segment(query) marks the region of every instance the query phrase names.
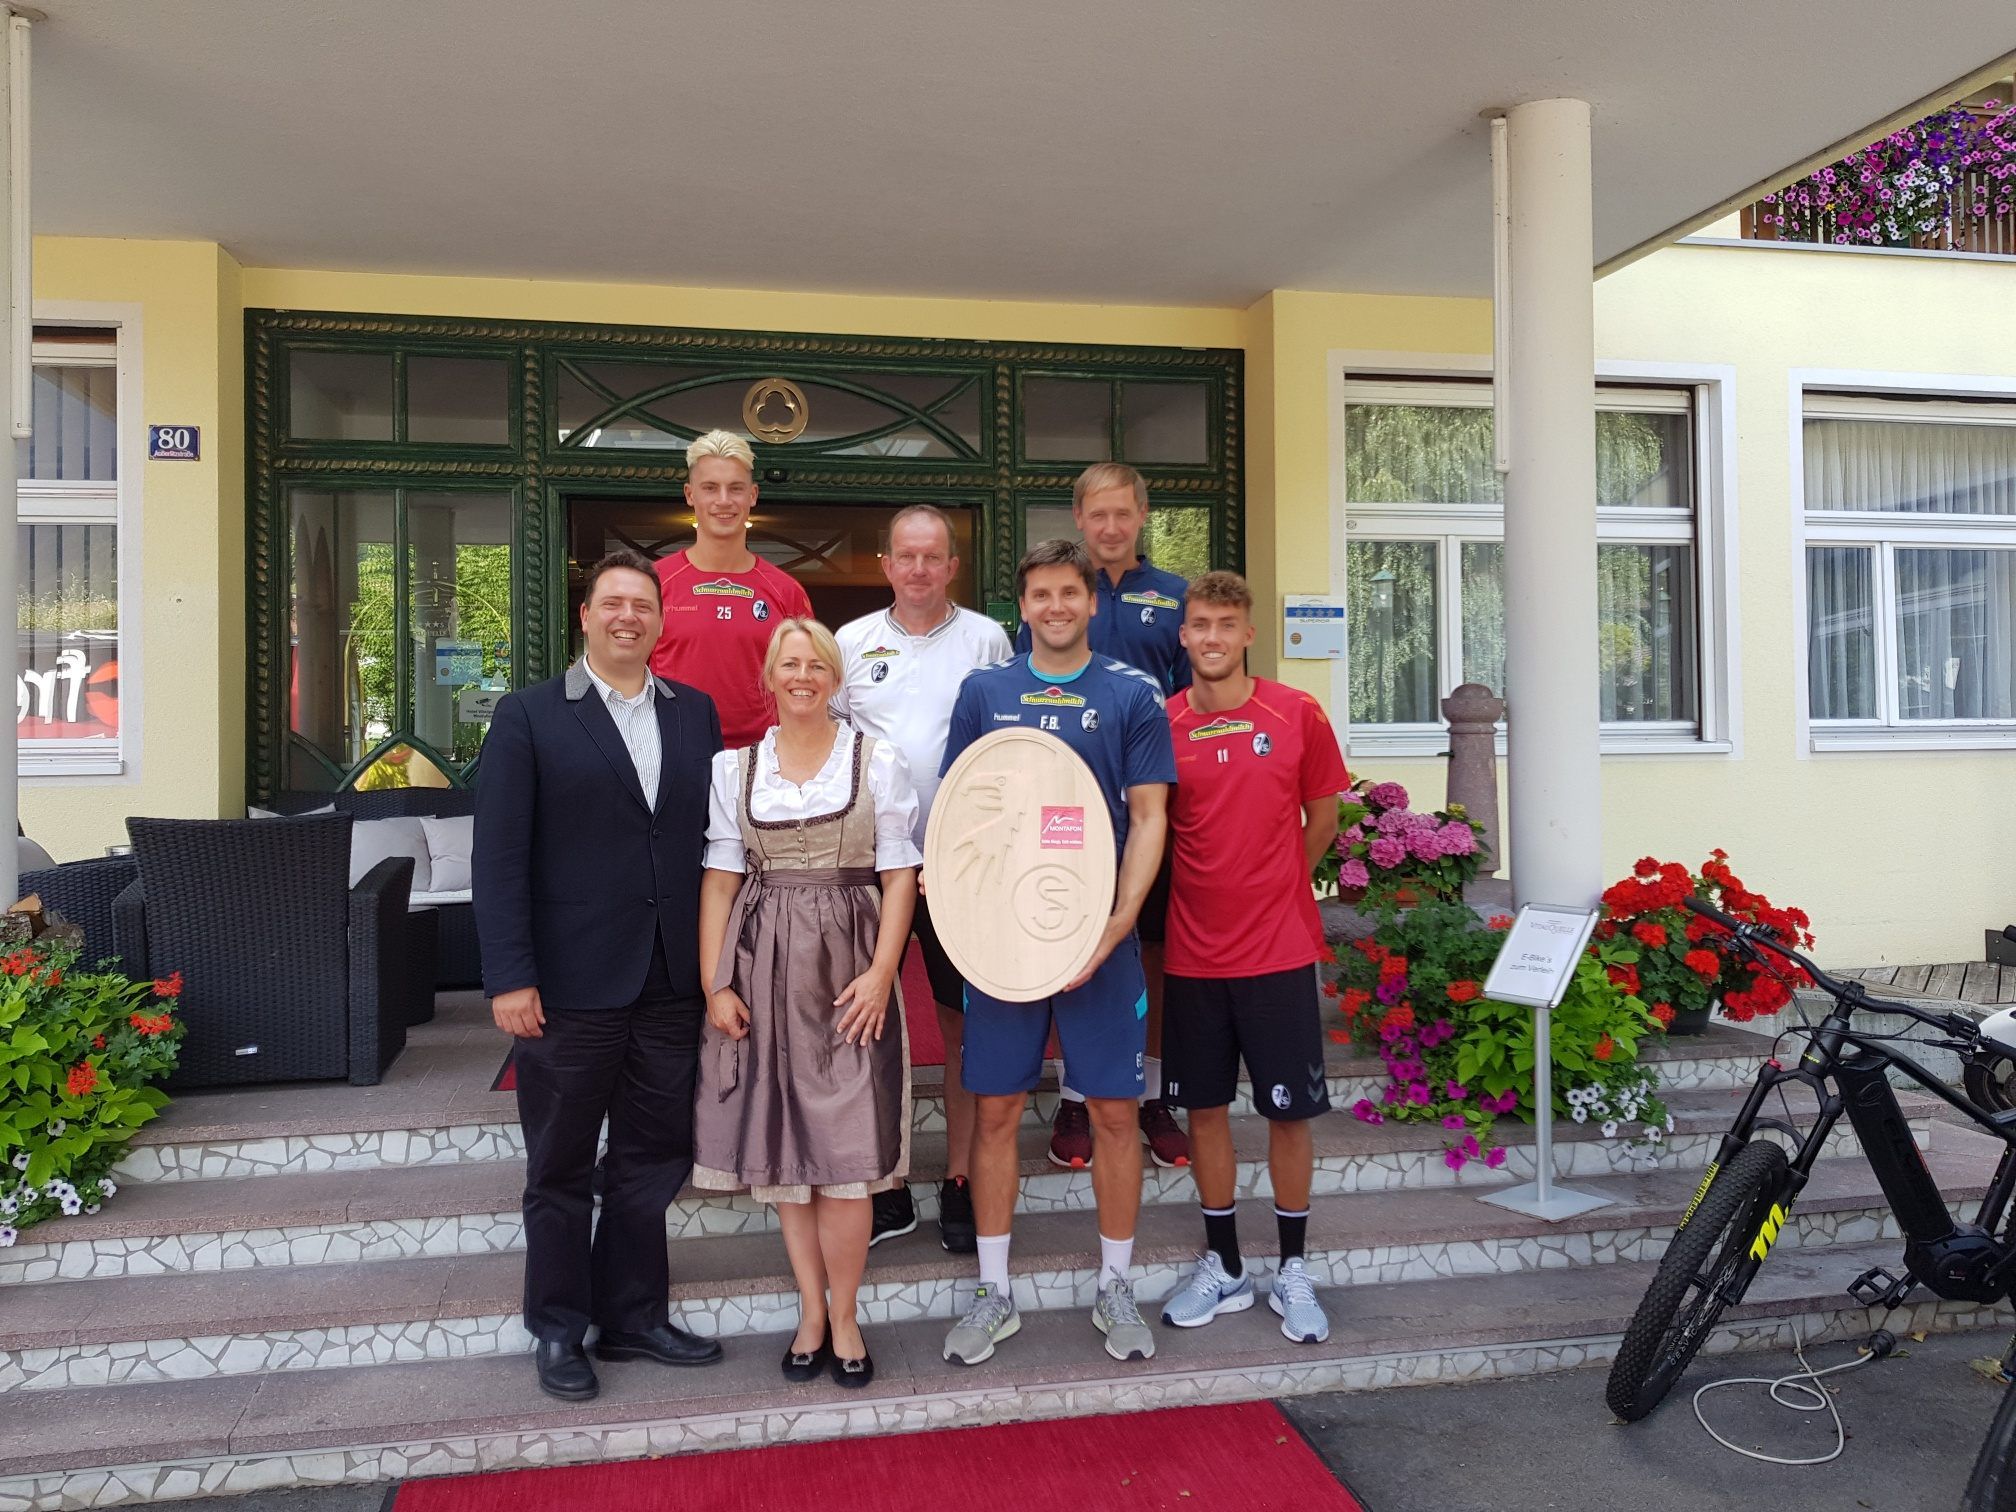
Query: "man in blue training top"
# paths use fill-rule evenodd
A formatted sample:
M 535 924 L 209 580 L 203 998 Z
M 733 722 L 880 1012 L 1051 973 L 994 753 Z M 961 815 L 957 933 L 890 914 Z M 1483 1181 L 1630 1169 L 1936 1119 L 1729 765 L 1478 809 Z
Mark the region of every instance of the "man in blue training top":
M 1102 1247 L 1099 1290 L 1092 1314 L 1110 1355 L 1121 1360 L 1152 1357 L 1155 1340 L 1137 1310 L 1131 1286 L 1131 1258 L 1143 1176 L 1136 1110 L 1143 1083 L 1147 999 L 1134 923 L 1163 857 L 1167 796 L 1175 768 L 1166 709 L 1155 680 L 1125 663 L 1093 652 L 1087 638 L 1097 605 L 1093 562 L 1081 544 L 1053 539 L 1033 547 L 1018 566 L 1017 588 L 1024 623 L 1034 631 L 1032 650 L 966 676 L 953 705 L 942 771 L 987 731 L 1011 724 L 1038 729 L 1063 741 L 1091 767 L 1107 802 L 1120 852 L 1115 902 L 1097 949 L 1082 974 L 1061 993 L 1029 1004 L 1000 1001 L 968 986 L 962 1080 L 977 1101 L 971 1177 L 981 1283 L 970 1309 L 946 1337 L 945 1358 L 977 1365 L 1020 1326 L 1009 1285 L 1010 1226 L 1018 1187 L 1017 1135 L 1028 1093 L 1038 1084 L 1052 1022 L 1086 1101 L 1098 1157 L 1092 1173 Z
M 1088 637 L 1093 652 L 1125 662 L 1155 678 L 1166 697 L 1191 685 L 1191 668 L 1180 639 L 1188 586 L 1181 576 L 1153 567 L 1140 550 L 1149 511 L 1146 483 L 1134 467 L 1109 462 L 1089 466 L 1074 483 L 1072 514 L 1096 570 L 1096 612 Z M 1162 957 L 1170 877 L 1165 863 L 1143 906 L 1137 926 L 1149 989 L 1148 1037 L 1144 1097 L 1138 1113 L 1140 1135 L 1159 1167 L 1188 1165 L 1189 1142 L 1163 1095 L 1161 1068 L 1162 1028 Z M 1049 1154 L 1052 1163 L 1069 1169 L 1091 1166 L 1095 1151 L 1082 1093 L 1067 1057 Z M 1017 652 L 1031 649 L 1030 631 L 1025 621 L 1014 644 Z

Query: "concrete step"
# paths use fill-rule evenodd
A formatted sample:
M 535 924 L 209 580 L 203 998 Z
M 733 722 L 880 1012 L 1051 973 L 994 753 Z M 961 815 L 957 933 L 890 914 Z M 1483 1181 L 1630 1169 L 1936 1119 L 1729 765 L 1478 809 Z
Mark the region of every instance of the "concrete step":
M 795 1387 L 778 1379 L 775 1338 L 735 1342 L 722 1366 L 677 1372 L 642 1363 L 600 1367 L 604 1392 L 595 1402 L 564 1406 L 541 1397 L 523 1358 L 467 1359 L 19 1393 L 0 1417 L 0 1509 L 114 1505 L 145 1500 L 666 1455 L 716 1448 L 1554 1371 L 1607 1361 L 1653 1270 L 1648 1261 L 1588 1268 L 1370 1285 L 1327 1294 L 1333 1333 L 1322 1346 L 1288 1344 L 1264 1305 L 1190 1332 L 1156 1326 L 1156 1358 L 1123 1364 L 1108 1359 L 1082 1311 L 1033 1312 L 993 1362 L 969 1369 L 941 1359 L 943 1322 L 932 1318 L 871 1330 L 878 1377 L 866 1391 L 846 1392 L 826 1381 Z M 1881 1318 L 1845 1297 L 1844 1286 L 1869 1265 L 1895 1263 L 1894 1244 L 1778 1250 L 1743 1304 L 1729 1313 L 1687 1380 L 1696 1384 L 1731 1372 L 1714 1358 L 1732 1351 L 1856 1339 L 1879 1323 L 1899 1332 L 2007 1325 L 2008 1309 L 1920 1300 Z M 1600 1413 L 1600 1379 L 1590 1377 L 1590 1411 Z
M 528 1352 L 532 1343 L 518 1322 L 523 1257 L 510 1251 L 489 1254 L 25 1285 L 0 1292 L 0 1394 L 92 1385 Z M 1474 1200 L 1471 1193 L 1448 1189 L 1320 1197 L 1314 1202 L 1306 1255 L 1319 1284 L 1348 1287 L 1457 1275 L 1491 1275 L 1657 1258 L 1695 1190 L 1696 1173 L 1677 1169 L 1587 1180 L 1578 1187 L 1611 1198 L 1614 1204 L 1557 1227 Z M 797 1321 L 796 1290 L 776 1236 L 751 1234 L 670 1243 L 674 1319 L 698 1333 L 727 1337 L 789 1330 Z M 861 1296 L 863 1321 L 876 1324 L 955 1316 L 970 1300 L 972 1260 L 945 1254 L 927 1230 L 876 1247 Z M 1032 1311 L 1090 1306 L 1097 1281 L 1091 1214 L 1057 1211 L 1020 1218 L 1013 1258 L 1017 1304 Z M 1895 1236 L 1887 1205 L 1864 1161 L 1822 1161 L 1780 1244 L 1795 1248 Z M 1200 1246 L 1199 1219 L 1187 1204 L 1144 1208 L 1137 1238 L 1137 1291 L 1146 1306 L 1176 1290 Z M 1933 1134 L 1932 1169 L 1952 1201 L 1979 1196 L 1992 1174 L 1996 1149 L 1983 1137 L 1944 1127 Z M 1275 1250 L 1269 1205 L 1255 1202 L 1246 1213 L 1247 1245 L 1263 1275 Z
M 488 1090 L 503 1051 L 487 1039 L 461 1046 L 453 1071 L 419 1058 L 417 1080 L 402 1080 L 403 1057 L 379 1088 L 354 1088 L 333 1084 L 265 1086 L 184 1095 L 142 1131 L 114 1174 L 120 1181 L 208 1180 L 523 1158 L 514 1093 Z M 1747 1086 L 1761 1057 L 1756 1037 L 1723 1025 L 1701 1036 L 1649 1043 L 1644 1053 L 1671 1092 Z M 1360 1097 L 1377 1097 L 1384 1080 L 1377 1059 L 1332 1043 L 1325 1058 L 1332 1103 L 1346 1109 Z M 920 1134 L 944 1130 L 942 1068 L 922 1067 L 914 1077 L 913 1130 Z M 1046 1128 L 1055 1111 L 1055 1076 L 1050 1075 L 1031 1099 L 1024 1126 Z M 1242 1077 L 1235 1112 L 1251 1112 L 1251 1085 Z M 418 1056 L 447 1054 L 441 1047 L 424 1047 Z
M 0 1256 L 0 1284 L 483 1253 L 521 1248 L 522 1159 L 494 1160 L 176 1182 L 131 1182 L 100 1214 L 46 1222 Z M 1508 1163 L 1497 1173 L 1476 1164 L 1459 1173 L 1446 1166 L 1440 1128 L 1391 1123 L 1375 1128 L 1335 1112 L 1317 1122 L 1315 1191 L 1320 1194 L 1430 1186 L 1487 1186 L 1532 1177 L 1531 1130 L 1509 1119 L 1499 1123 Z M 1732 1089 L 1673 1094 L 1674 1133 L 1661 1144 L 1660 1164 L 1697 1170 L 1705 1165 L 1741 1099 Z M 748 1198 L 687 1189 L 668 1211 L 668 1234 L 685 1239 L 773 1231 L 775 1210 Z M 1049 1162 L 1047 1131 L 1023 1129 L 1021 1212 L 1085 1210 L 1094 1204 L 1090 1173 L 1060 1169 Z M 1631 1170 L 1647 1163 L 1641 1152 L 1602 1138 L 1596 1125 L 1565 1123 L 1557 1129 L 1557 1170 L 1572 1179 Z M 1270 1196 L 1265 1122 L 1250 1115 L 1234 1118 L 1240 1195 Z M 943 1135 L 918 1135 L 912 1143 L 912 1182 L 922 1225 L 933 1225 L 946 1156 Z M 1144 1175 L 1144 1204 L 1190 1203 L 1195 1195 L 1188 1170 L 1150 1166 Z M 1922 1095 L 1907 1104 L 1921 1123 L 1941 1104 Z M 1837 1153 L 1856 1147 L 1844 1122 L 1829 1141 Z

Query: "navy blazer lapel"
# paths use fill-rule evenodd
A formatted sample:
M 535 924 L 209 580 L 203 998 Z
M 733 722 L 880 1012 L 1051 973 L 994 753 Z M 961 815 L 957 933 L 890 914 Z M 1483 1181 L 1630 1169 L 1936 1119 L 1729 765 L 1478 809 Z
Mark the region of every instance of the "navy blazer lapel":
M 601 697 L 590 695 L 574 701 L 576 715 L 610 764 L 623 788 L 641 805 L 648 808 L 632 757 Z
M 682 711 L 676 694 L 663 679 L 654 679 L 656 685 L 654 702 L 661 742 L 661 755 L 658 784 L 653 813 L 663 813 L 672 790 L 672 785 L 682 751 Z

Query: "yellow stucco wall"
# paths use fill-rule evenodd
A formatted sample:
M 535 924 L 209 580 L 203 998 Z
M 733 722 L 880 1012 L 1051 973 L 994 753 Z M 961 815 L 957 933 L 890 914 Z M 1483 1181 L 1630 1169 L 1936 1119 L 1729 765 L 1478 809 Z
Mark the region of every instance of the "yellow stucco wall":
M 1279 594 L 1330 589 L 1333 482 L 1332 387 L 1344 351 L 1445 355 L 1489 351 L 1489 308 L 1483 301 L 1273 292 L 1247 309 L 1081 306 L 241 268 L 209 244 L 55 240 L 38 243 L 37 294 L 48 299 L 130 302 L 144 306 L 147 418 L 204 425 L 205 461 L 145 467 L 142 757 L 137 774 L 121 782 L 42 781 L 23 792 L 28 825 L 61 857 L 84 855 L 119 837 L 126 813 L 231 813 L 243 788 L 242 310 L 266 307 L 1013 340 L 1236 346 L 1248 353 L 1248 566 L 1263 608 L 1259 666 L 1328 698 L 1330 673 L 1321 663 L 1276 663 Z M 1793 737 L 1788 371 L 1792 366 L 1953 374 L 2010 372 L 2016 351 L 2016 307 L 2008 264 L 1682 246 L 1643 261 L 1597 286 L 1599 359 L 1729 364 L 1734 370 L 1742 560 L 1737 589 L 1742 738 L 1739 756 L 1607 757 L 1603 789 L 1607 867 L 1615 874 L 1647 850 L 1695 859 L 1712 844 L 1727 845 L 1755 885 L 1812 909 L 1835 962 L 1966 959 L 1978 952 L 1981 926 L 2016 917 L 2016 888 L 2006 874 L 2016 818 L 2002 818 L 1996 783 L 2012 762 L 2004 754 L 1801 756 Z M 1442 763 L 1364 758 L 1356 764 L 1438 795 Z M 1902 821 L 1899 802 L 1922 791 L 1941 802 Z

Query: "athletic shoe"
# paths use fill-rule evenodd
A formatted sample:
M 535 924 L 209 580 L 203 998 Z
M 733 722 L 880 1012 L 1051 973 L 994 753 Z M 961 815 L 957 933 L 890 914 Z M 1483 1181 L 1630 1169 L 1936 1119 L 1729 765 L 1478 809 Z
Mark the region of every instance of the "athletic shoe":
M 941 1182 L 938 1219 L 942 1248 L 951 1253 L 971 1254 L 977 1251 L 977 1231 L 969 1184 L 966 1177 L 954 1177 Z
M 917 1220 L 914 1201 L 906 1184 L 874 1195 L 872 1199 L 872 1222 L 870 1248 L 888 1239 L 910 1233 L 917 1228 Z
M 1084 1101 L 1061 1100 L 1054 1121 L 1048 1156 L 1052 1164 L 1069 1169 L 1089 1169 L 1092 1163 L 1093 1149 L 1089 1112 Z
M 1009 1292 L 982 1283 L 967 1313 L 948 1333 L 943 1350 L 945 1360 L 976 1366 L 991 1357 L 997 1343 L 1019 1332 L 1020 1318 Z
M 1164 1168 L 1186 1167 L 1191 1163 L 1187 1135 L 1177 1122 L 1169 1103 L 1160 1099 L 1150 1099 L 1141 1103 L 1138 1114 L 1140 1131 L 1155 1164 Z
M 1207 1249 L 1200 1257 L 1195 1269 L 1184 1286 L 1169 1299 L 1162 1313 L 1162 1321 L 1168 1325 L 1189 1328 L 1202 1326 L 1220 1314 L 1246 1310 L 1254 1304 L 1255 1292 L 1250 1272 L 1245 1270 L 1236 1280 L 1229 1276 L 1218 1254 Z
M 1283 1319 L 1281 1333 L 1293 1342 L 1320 1343 L 1328 1339 L 1329 1321 L 1317 1298 L 1314 1285 L 1301 1258 L 1295 1257 L 1282 1261 L 1270 1293 L 1270 1308 Z
M 1115 1360 L 1150 1359 L 1155 1353 L 1154 1337 L 1138 1310 L 1130 1283 L 1124 1280 L 1111 1280 L 1102 1287 L 1092 1310 L 1092 1322 L 1105 1337 L 1105 1349 Z

